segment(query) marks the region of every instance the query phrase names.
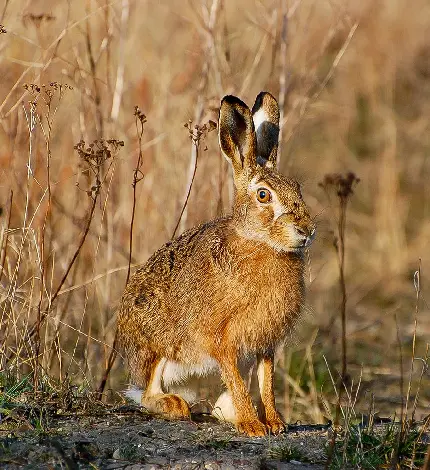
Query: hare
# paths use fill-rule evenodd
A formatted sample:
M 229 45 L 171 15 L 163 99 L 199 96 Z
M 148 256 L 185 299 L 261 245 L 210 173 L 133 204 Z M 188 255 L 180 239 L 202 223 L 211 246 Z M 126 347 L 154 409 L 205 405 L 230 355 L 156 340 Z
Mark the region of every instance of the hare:
M 190 418 L 190 410 L 185 400 L 177 395 L 166 393 L 165 388 L 191 374 L 204 374 L 213 369 L 219 369 L 234 408 L 237 430 L 250 436 L 263 436 L 269 431 L 275 434 L 283 431 L 285 427 L 275 407 L 274 388 L 274 351 L 284 342 L 301 311 L 304 301 L 304 251 L 311 243 L 315 234 L 315 227 L 302 197 L 299 184 L 275 170 L 279 130 L 279 107 L 274 97 L 269 92 L 260 92 L 251 111 L 238 97 L 227 96 L 222 99 L 219 116 L 219 141 L 222 152 L 232 166 L 235 188 L 234 207 L 230 216 L 209 221 L 191 229 L 162 246 L 131 278 L 121 299 L 118 321 L 119 342 L 126 355 L 133 382 L 144 389 L 141 404 L 170 418 Z M 257 358 L 257 373 L 262 406 L 260 416 L 254 407 L 250 395 L 238 368 L 239 361 L 251 357 Z

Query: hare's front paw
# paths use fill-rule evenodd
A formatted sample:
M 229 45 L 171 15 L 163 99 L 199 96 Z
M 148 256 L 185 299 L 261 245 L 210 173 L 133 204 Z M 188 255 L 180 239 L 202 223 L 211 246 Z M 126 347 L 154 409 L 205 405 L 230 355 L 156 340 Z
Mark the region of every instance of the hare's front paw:
M 266 420 L 266 425 L 268 429 L 269 429 L 271 433 L 276 435 L 285 431 L 285 425 L 278 415 Z
M 151 397 L 143 397 L 141 403 L 148 411 L 160 414 L 167 419 L 189 419 L 191 418 L 189 406 L 183 398 L 174 394 L 159 394 Z
M 251 437 L 261 437 L 267 434 L 266 426 L 260 421 L 256 419 L 247 421 L 243 420 L 236 423 L 236 427 L 239 432 L 246 434 Z

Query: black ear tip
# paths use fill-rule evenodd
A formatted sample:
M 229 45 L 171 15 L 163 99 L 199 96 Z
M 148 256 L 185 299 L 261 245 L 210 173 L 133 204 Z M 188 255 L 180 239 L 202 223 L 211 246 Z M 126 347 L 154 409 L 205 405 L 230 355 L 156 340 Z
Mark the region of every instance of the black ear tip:
M 255 102 L 253 106 L 252 111 L 253 114 L 259 110 L 262 106 L 264 102 L 264 101 L 275 104 L 275 102 L 277 106 L 277 102 L 274 96 L 269 92 L 265 91 L 261 91 L 257 96 Z
M 238 106 L 247 108 L 247 105 L 241 100 L 235 96 L 231 95 L 225 95 L 221 102 L 221 106 L 222 108 L 223 104 L 227 104 L 233 106 Z
M 276 99 L 270 92 L 266 91 L 261 91 L 257 97 L 261 97 L 261 99 L 264 99 L 264 97 L 267 97 L 268 99 L 276 101 Z
M 253 114 L 259 110 L 263 104 L 264 96 L 265 92 L 260 92 L 257 96 L 255 102 L 253 106 L 252 111 Z

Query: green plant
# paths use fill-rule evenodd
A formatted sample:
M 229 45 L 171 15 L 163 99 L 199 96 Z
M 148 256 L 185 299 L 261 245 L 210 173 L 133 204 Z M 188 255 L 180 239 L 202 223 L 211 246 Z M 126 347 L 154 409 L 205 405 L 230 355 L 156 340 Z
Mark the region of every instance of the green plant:
M 422 438 L 423 433 L 429 430 L 429 421 L 420 424 L 414 424 L 403 437 L 397 450 L 401 428 L 401 423 L 392 423 L 388 425 L 365 427 L 358 425 L 351 426 L 345 433 L 339 435 L 335 443 L 330 469 L 369 469 L 388 468 L 392 465 L 393 455 L 397 452 L 398 468 L 419 469 L 423 464 L 427 447 Z
M 309 459 L 305 455 L 301 449 L 296 447 L 289 444 L 283 444 L 285 445 L 275 446 L 269 449 L 266 456 L 270 459 L 279 460 L 283 462 L 299 461 L 300 462 L 309 462 Z
M 17 377 L 9 371 L 0 372 L 0 422 L 3 414 L 8 414 L 11 409 L 13 409 L 20 397 L 24 394 L 32 390 L 32 386 L 30 380 L 30 374 L 18 380 Z

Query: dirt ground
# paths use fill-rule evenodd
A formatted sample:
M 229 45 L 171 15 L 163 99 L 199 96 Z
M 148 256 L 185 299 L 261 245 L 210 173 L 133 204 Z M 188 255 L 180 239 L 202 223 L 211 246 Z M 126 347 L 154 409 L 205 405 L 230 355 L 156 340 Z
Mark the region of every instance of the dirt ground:
M 193 417 L 193 422 L 169 422 L 143 414 L 129 407 L 123 407 L 98 415 L 79 416 L 73 413 L 51 418 L 48 425 L 36 430 L 26 419 L 12 431 L 0 422 L 0 467 L 5 470 L 26 469 L 171 469 L 293 469 L 321 469 L 330 430 L 327 426 L 291 426 L 285 434 L 276 437 L 250 438 L 239 436 L 230 425 L 212 421 L 202 416 Z

